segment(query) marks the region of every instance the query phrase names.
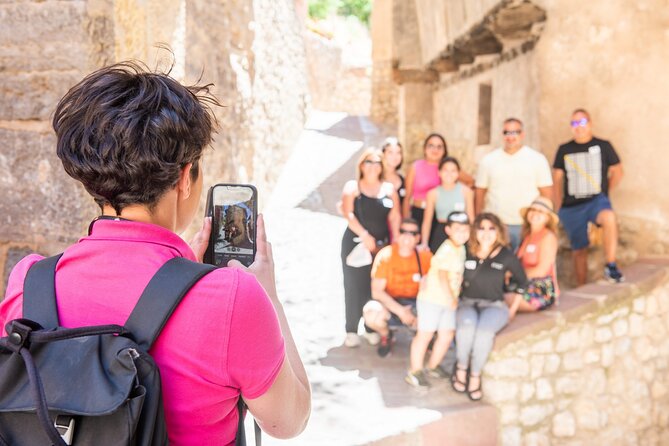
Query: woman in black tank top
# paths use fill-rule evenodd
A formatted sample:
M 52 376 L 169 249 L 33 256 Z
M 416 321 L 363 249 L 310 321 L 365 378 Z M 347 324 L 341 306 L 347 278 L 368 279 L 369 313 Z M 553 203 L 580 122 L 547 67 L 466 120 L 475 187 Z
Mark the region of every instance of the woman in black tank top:
M 358 180 L 349 181 L 344 187 L 342 207 L 343 213 L 348 222 L 348 226 L 344 233 L 342 240 L 341 258 L 343 271 L 346 314 L 346 335 L 345 345 L 352 347 L 359 345 L 357 333 L 363 307 L 371 298 L 371 263 L 361 266 L 351 266 L 352 259 L 347 259 L 357 244 L 361 243 L 374 255 L 382 247 L 390 243 L 391 236 L 397 236 L 400 220 L 399 199 L 391 183 L 382 181 L 383 168 L 381 152 L 371 149 L 364 151 L 358 164 Z

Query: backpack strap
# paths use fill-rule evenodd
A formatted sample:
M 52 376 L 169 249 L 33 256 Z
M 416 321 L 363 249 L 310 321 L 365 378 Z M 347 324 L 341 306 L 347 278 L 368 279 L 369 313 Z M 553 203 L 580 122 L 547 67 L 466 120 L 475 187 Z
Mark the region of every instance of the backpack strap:
M 139 346 L 147 352 L 160 333 L 169 318 L 187 292 L 206 274 L 216 269 L 216 266 L 194 262 L 181 257 L 176 257 L 166 262 L 155 274 L 146 287 L 124 326 L 130 333 Z
M 63 253 L 39 261 L 32 265 L 27 274 L 24 282 L 23 297 L 23 318 L 31 320 L 38 323 L 45 328 L 55 328 L 59 326 L 59 322 L 55 291 L 55 268 Z

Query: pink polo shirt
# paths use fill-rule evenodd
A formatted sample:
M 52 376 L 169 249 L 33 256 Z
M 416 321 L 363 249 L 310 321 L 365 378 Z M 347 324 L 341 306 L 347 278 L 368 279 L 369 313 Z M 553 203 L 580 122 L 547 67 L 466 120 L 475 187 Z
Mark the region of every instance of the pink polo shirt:
M 252 275 L 235 269 L 221 268 L 209 274 L 195 285 L 178 306 L 150 351 L 160 369 L 162 380 L 164 405 L 170 445 L 233 445 L 237 425 L 236 403 L 241 392 L 246 399 L 254 399 L 264 394 L 273 383 L 284 361 L 284 342 L 275 310 L 263 288 Z M 126 221 L 99 220 L 94 224 L 92 234 L 66 249 L 56 268 L 56 293 L 60 324 L 65 327 L 105 324 L 124 324 L 143 290 L 153 275 L 167 260 L 179 256 L 195 260 L 192 250 L 179 236 L 164 228 L 155 225 Z M 23 282 L 29 267 L 43 257 L 30 254 L 20 261 L 10 275 L 5 298 L 0 305 L 0 324 L 3 335 L 6 321 L 22 316 Z

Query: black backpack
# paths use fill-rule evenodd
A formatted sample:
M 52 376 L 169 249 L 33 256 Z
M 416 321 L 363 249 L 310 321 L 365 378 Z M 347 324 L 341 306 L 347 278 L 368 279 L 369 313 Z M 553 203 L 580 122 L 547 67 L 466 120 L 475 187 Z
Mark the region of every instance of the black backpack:
M 60 255 L 39 261 L 29 270 L 24 285 L 23 318 L 10 321 L 6 326 L 8 336 L 0 339 L 0 446 L 83 445 L 128 445 L 147 446 L 168 445 L 168 440 L 163 408 L 159 370 L 148 351 L 181 299 L 196 282 L 216 267 L 176 257 L 165 263 L 152 278 L 124 326 L 106 325 L 67 329 L 59 327 L 54 286 L 55 268 Z M 236 445 L 245 445 L 244 424 L 244 403 L 240 397 L 238 404 L 239 420 Z

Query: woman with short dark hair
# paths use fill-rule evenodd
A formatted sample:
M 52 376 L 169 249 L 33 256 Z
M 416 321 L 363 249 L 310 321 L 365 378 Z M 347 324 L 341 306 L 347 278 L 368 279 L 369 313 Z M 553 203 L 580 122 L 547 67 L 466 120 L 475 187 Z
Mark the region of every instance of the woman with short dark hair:
M 217 104 L 206 86 L 185 87 L 167 75 L 148 71 L 137 63 L 125 62 L 95 71 L 69 90 L 59 103 L 52 123 L 57 136 L 57 153 L 67 173 L 82 184 L 100 207 L 103 214 L 90 224 L 89 234 L 65 250 L 56 267 L 55 283 L 59 322 L 64 328 L 125 323 L 149 280 L 163 264 L 177 256 L 200 262 L 207 245 L 212 223 L 207 219 L 190 246 L 178 236 L 195 218 L 202 190 L 202 152 L 210 142 L 215 119 L 209 105 Z M 263 219 L 259 218 L 256 262 L 247 270 L 237 262 L 234 268 L 218 268 L 201 279 L 186 293 L 149 351 L 160 370 L 167 432 L 170 445 L 233 444 L 237 430 L 237 402 L 241 396 L 262 428 L 271 435 L 287 439 L 303 431 L 310 412 L 310 386 L 275 289 L 271 251 L 266 240 Z M 23 283 L 29 268 L 43 257 L 33 254 L 21 259 L 10 275 L 4 300 L 0 305 L 0 326 L 22 315 Z

